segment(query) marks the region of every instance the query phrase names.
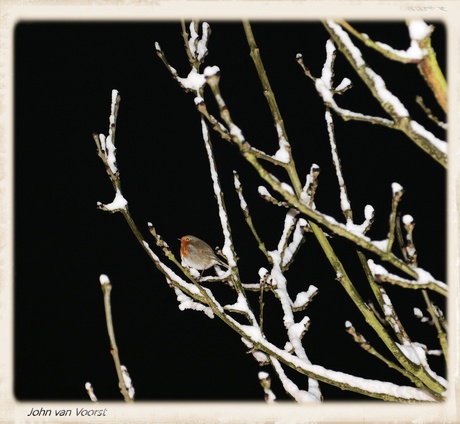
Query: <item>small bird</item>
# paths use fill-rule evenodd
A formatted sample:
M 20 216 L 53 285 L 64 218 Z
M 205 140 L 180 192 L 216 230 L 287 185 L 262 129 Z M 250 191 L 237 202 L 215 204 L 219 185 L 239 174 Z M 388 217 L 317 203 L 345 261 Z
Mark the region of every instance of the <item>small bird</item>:
M 212 248 L 204 241 L 192 235 L 185 235 L 180 240 L 181 244 L 180 253 L 182 260 L 187 266 L 203 272 L 205 270 L 214 265 L 220 265 L 228 269 L 228 265 L 218 258 Z

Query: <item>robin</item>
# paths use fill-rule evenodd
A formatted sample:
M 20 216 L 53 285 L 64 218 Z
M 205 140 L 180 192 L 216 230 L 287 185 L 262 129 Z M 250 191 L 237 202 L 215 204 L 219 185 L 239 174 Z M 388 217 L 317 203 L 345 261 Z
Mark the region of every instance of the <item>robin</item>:
M 220 265 L 228 269 L 228 265 L 218 258 L 212 248 L 204 241 L 192 235 L 187 235 L 180 238 L 181 244 L 180 251 L 181 259 L 187 266 L 203 272 L 205 270 L 214 265 Z

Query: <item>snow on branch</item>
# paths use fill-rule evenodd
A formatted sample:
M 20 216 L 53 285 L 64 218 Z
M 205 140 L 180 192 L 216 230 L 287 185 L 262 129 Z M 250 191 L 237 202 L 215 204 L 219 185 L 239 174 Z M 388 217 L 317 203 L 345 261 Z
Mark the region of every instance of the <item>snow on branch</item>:
M 269 374 L 265 372 L 262 371 L 258 373 L 258 375 L 259 381 L 264 391 L 264 396 L 265 400 L 267 403 L 271 403 L 275 402 L 276 398 L 276 396 L 271 389 L 271 379 Z
M 98 400 L 96 395 L 95 395 L 93 387 L 91 383 L 90 382 L 86 382 L 85 384 L 85 388 L 91 401 L 93 402 L 97 402 Z
M 116 160 L 116 149 L 115 145 L 116 125 L 121 98 L 117 90 L 113 89 L 111 96 L 111 103 L 109 119 L 109 124 L 108 135 L 93 133 L 93 138 L 96 144 L 99 156 L 103 162 L 106 168 L 106 170 L 113 184 L 115 185 L 119 177 L 119 172 Z
M 114 200 L 110 203 L 106 204 L 102 204 L 101 202 L 97 202 L 97 207 L 105 211 L 112 212 L 118 212 L 124 210 L 126 210 L 128 203 L 126 199 L 123 196 L 119 188 L 117 188 Z
M 271 362 L 285 390 L 296 402 L 301 403 L 307 403 L 318 402 L 322 399 L 317 397 L 309 392 L 301 389 L 290 379 L 286 375 L 279 361 L 275 358 L 271 358 Z
M 313 298 L 318 293 L 318 289 L 315 285 L 310 285 L 307 291 L 304 291 L 297 293 L 296 297 L 293 303 L 292 302 L 292 307 L 294 312 L 302 311 L 303 310 L 309 305 Z
M 387 271 L 383 266 L 375 264 L 373 260 L 369 259 L 368 264 L 371 271 L 375 279 L 380 282 L 386 282 L 392 284 L 398 285 L 402 287 L 412 289 L 429 288 L 436 291 L 447 292 L 448 286 L 444 283 L 434 278 L 428 271 L 415 267 L 414 270 L 418 276 L 418 280 L 411 280 L 402 278 Z
M 438 138 L 419 123 L 411 118 L 406 108 L 399 99 L 387 87 L 383 78 L 367 65 L 360 51 L 355 45 L 348 34 L 339 23 L 329 19 L 323 23 L 335 43 L 348 60 L 362 80 L 368 87 L 373 96 L 377 99 L 381 106 L 392 119 L 366 116 L 340 108 L 333 100 L 334 92 L 328 79 L 332 72 L 329 68 L 332 63 L 329 59 L 326 60 L 321 78 L 314 79 L 309 72 L 305 74 L 314 80 L 316 88 L 326 105 L 330 107 L 340 116 L 344 119 L 354 119 L 382 125 L 402 131 L 414 142 L 443 166 L 447 167 L 447 151 L 446 142 Z M 328 41 L 325 46 L 327 51 L 332 49 Z
M 204 140 L 210 166 L 211 178 L 213 182 L 213 188 L 215 196 L 216 197 L 219 211 L 219 217 L 220 219 L 225 241 L 222 251 L 227 260 L 230 267 L 231 268 L 236 266 L 236 261 L 230 229 L 230 225 L 224 202 L 223 193 L 221 188 L 211 145 L 208 128 L 204 118 L 201 118 L 201 124 L 203 140 Z
M 190 33 L 190 37 L 188 41 L 188 48 L 192 56 L 200 62 L 204 59 L 208 52 L 207 46 L 210 33 L 210 27 L 207 22 L 203 22 L 202 27 L 202 37 L 200 38 L 198 33 L 195 28 L 196 24 L 195 22 L 191 22 L 189 26 Z
M 437 61 L 435 53 L 431 45 L 431 35 L 434 30 L 434 26 L 426 24 L 423 20 L 417 19 L 412 19 L 407 22 L 409 37 L 409 47 L 405 50 L 399 50 L 379 41 L 374 41 L 366 34 L 360 33 L 343 19 L 337 22 L 351 34 L 368 46 L 376 50 L 386 57 L 392 60 L 404 63 L 415 63 L 428 86 L 432 91 L 442 109 L 447 113 L 447 83 Z
M 204 312 L 210 319 L 214 318 L 214 314 L 210 307 L 197 302 L 190 297 L 185 294 L 179 287 L 175 287 L 174 290 L 176 294 L 179 304 L 179 308 L 182 312 L 187 309 Z

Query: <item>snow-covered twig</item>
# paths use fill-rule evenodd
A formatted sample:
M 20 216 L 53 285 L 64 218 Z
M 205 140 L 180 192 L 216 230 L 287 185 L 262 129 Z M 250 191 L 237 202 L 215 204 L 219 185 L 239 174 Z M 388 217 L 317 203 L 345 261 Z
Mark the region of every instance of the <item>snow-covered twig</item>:
M 134 400 L 135 392 L 134 385 L 133 387 L 132 380 L 126 367 L 127 366 L 121 365 L 121 369 L 123 378 L 123 385 L 128 392 L 128 395 L 131 400 Z
M 258 378 L 261 385 L 264 391 L 264 398 L 267 403 L 271 403 L 275 402 L 276 398 L 276 396 L 271 389 L 271 379 L 269 374 L 265 372 L 262 371 L 258 373 Z
M 107 329 L 110 341 L 110 349 L 114 362 L 119 382 L 119 386 L 125 402 L 132 402 L 134 399 L 134 389 L 130 383 L 129 388 L 125 383 L 125 373 L 119 357 L 118 348 L 116 343 L 115 334 L 112 318 L 110 294 L 112 289 L 112 285 L 109 279 L 106 275 L 100 275 L 100 281 L 103 294 L 104 306 L 106 319 Z
M 296 402 L 301 403 L 313 403 L 320 402 L 322 399 L 321 393 L 319 398 L 314 395 L 308 391 L 300 389 L 292 380 L 288 378 L 283 369 L 279 361 L 272 357 L 271 359 L 271 363 L 279 378 L 285 390 Z
M 392 200 L 391 211 L 389 219 L 389 224 L 388 241 L 386 249 L 389 254 L 392 250 L 393 243 L 395 238 L 396 225 L 397 217 L 397 208 L 400 201 L 404 192 L 403 187 L 398 183 L 392 183 L 392 195 L 393 193 Z
M 205 76 L 198 71 L 199 66 L 192 68 L 189 73 L 186 77 L 180 77 L 175 68 L 170 65 L 164 53 L 161 48 L 160 44 L 157 41 L 155 44 L 155 49 L 158 56 L 163 62 L 171 74 L 174 79 L 182 86 L 184 90 L 189 91 L 197 94 L 195 95 L 200 95 L 202 88 L 205 84 Z
M 406 288 L 413 289 L 431 289 L 442 294 L 447 294 L 447 290 L 448 288 L 446 284 L 436 279 L 428 272 L 420 268 L 415 267 L 414 270 L 419 277 L 415 280 L 411 280 L 400 277 L 387 271 L 383 266 L 375 264 L 375 262 L 370 259 L 368 263 L 374 277 L 379 282 L 386 282 Z
M 413 232 L 415 225 L 415 221 L 411 215 L 406 214 L 402 218 L 403 225 L 406 232 L 406 242 L 401 242 L 401 249 L 405 258 L 406 262 L 416 267 L 418 263 L 417 258 L 417 251 L 414 244 L 413 237 Z
M 119 178 L 119 172 L 116 160 L 116 149 L 115 145 L 116 125 L 121 98 L 117 90 L 112 90 L 111 107 L 109 118 L 109 128 L 107 137 L 103 134 L 93 134 L 93 138 L 96 144 L 99 156 L 103 162 L 106 168 L 106 170 L 115 188 L 115 185 Z
M 91 401 L 93 402 L 97 402 L 98 400 L 94 392 L 94 390 L 92 385 L 90 382 L 86 382 L 85 384 L 85 388 Z
M 189 60 L 193 67 L 198 68 L 204 60 L 208 53 L 208 43 L 211 31 L 210 25 L 206 22 L 203 22 L 201 26 L 201 38 L 198 32 L 199 26 L 199 21 L 191 21 L 189 25 L 190 36 L 187 32 L 184 19 L 181 21 L 182 33 L 184 44 Z
M 220 221 L 224 237 L 224 244 L 222 251 L 228 262 L 229 267 L 233 270 L 236 266 L 236 256 L 234 250 L 234 246 L 232 241 L 230 224 L 226 210 L 223 193 L 220 183 L 216 165 L 211 144 L 211 142 L 207 125 L 203 117 L 201 117 L 202 136 L 205 144 L 213 185 L 214 194 L 217 201 Z M 234 280 L 239 280 L 238 277 Z
M 269 192 L 265 186 L 259 186 L 258 189 L 258 193 L 262 199 L 273 204 L 274 205 L 280 207 L 289 208 L 287 209 L 293 208 L 291 204 L 285 201 L 281 201 L 277 199 L 272 195 Z M 278 180 L 274 178 L 274 179 L 278 181 Z
M 285 265 L 289 263 L 293 254 L 297 249 L 300 244 L 303 237 L 302 231 L 297 231 L 297 237 L 293 240 L 294 246 L 292 253 L 288 249 L 288 245 L 290 238 L 297 226 L 298 220 L 297 215 L 300 213 L 296 210 L 291 208 L 286 213 L 284 222 L 283 231 L 278 243 L 277 250 L 279 253 L 281 261 L 281 268 L 284 272 Z M 303 222 L 304 226 L 306 226 L 306 222 L 304 219 Z M 284 257 L 287 252 L 287 258 Z
M 316 164 L 312 164 L 310 168 L 310 172 L 307 174 L 306 179 L 305 185 L 303 186 L 302 191 L 300 197 L 303 202 L 304 203 L 313 209 L 317 208 L 316 207 L 314 201 L 315 196 L 318 185 L 318 179 L 320 172 L 320 167 Z
M 344 179 L 342 171 L 341 162 L 338 154 L 337 147 L 335 139 L 335 135 L 333 122 L 332 115 L 329 109 L 330 108 L 326 108 L 325 115 L 328 130 L 330 145 L 331 147 L 332 159 L 335 169 L 339 185 L 340 193 L 340 205 L 345 218 L 348 225 L 353 224 L 353 215 L 351 207 L 351 203 L 347 192 L 347 188 Z
M 397 338 L 402 344 L 410 343 L 410 339 L 401 322 L 397 314 L 392 302 L 385 289 L 381 286 L 378 287 L 379 292 L 377 297 L 382 308 L 386 321 L 388 322 Z

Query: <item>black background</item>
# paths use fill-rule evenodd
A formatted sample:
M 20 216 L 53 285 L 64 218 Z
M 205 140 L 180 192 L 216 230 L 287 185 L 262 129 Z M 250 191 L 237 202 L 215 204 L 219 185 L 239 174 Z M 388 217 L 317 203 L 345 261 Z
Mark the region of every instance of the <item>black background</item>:
M 14 390 L 18 400 L 86 400 L 85 382 L 91 380 L 99 399 L 120 399 L 106 331 L 99 275 L 105 273 L 111 277 L 113 317 L 122 363 L 128 367 L 139 400 L 255 400 L 264 398 L 256 376 L 260 369 L 237 335 L 216 318 L 212 320 L 200 312 L 178 310 L 175 294 L 144 253 L 120 214 L 109 214 L 96 209 L 96 202 L 110 203 L 114 193 L 95 148 L 92 132 L 107 134 L 112 88 L 116 88 L 122 97 L 117 128 L 118 165 L 121 172 L 123 193 L 129 202 L 130 211 L 152 247 L 156 248 L 145 224 L 150 221 L 178 255 L 178 236 L 195 234 L 215 246 L 223 243 L 201 132 L 200 121 L 191 94 L 185 94 L 155 54 L 154 42 L 158 40 L 172 66 L 184 77 L 190 71 L 178 22 L 165 22 L 20 22 L 15 29 L 14 77 L 15 83 L 15 253 Z M 373 204 L 377 216 L 370 236 L 378 241 L 387 237 L 392 182 L 399 182 L 406 190 L 399 210 L 413 215 L 417 224 L 415 235 L 420 265 L 439 279 L 445 279 L 445 171 L 405 136 L 387 128 L 335 119 L 337 142 L 356 222 L 362 222 L 364 205 Z M 304 76 L 294 57 L 300 52 L 314 75 L 320 77 L 328 34 L 320 22 L 256 22 L 252 26 L 286 126 L 300 176 L 305 176 L 313 162 L 322 168 L 316 202 L 318 209 L 341 220 L 337 188 L 324 119 L 324 107 L 311 81 Z M 313 283 L 320 291 L 306 312 L 312 323 L 304 341 L 310 360 L 316 364 L 365 377 L 411 384 L 359 348 L 344 330 L 344 321 L 351 320 L 358 330 L 386 353 L 341 287 L 313 236 L 309 236 L 288 276 L 291 296 Z M 212 32 L 206 65 L 218 65 L 222 72 L 221 89 L 233 118 L 251 144 L 273 155 L 277 151 L 277 138 L 240 22 L 211 22 Z M 267 265 L 244 222 L 232 181 L 232 170 L 238 169 L 254 220 L 269 249 L 275 249 L 283 227 L 284 210 L 265 203 L 256 193 L 261 180 L 233 147 L 212 134 L 215 154 L 231 222 L 243 282 L 256 282 L 258 268 Z M 436 114 L 443 116 L 414 65 L 404 65 L 381 59 L 375 52 L 362 48 L 366 60 L 387 82 L 389 89 L 398 95 L 414 117 L 443 139 L 444 134 L 426 119 L 414 99 L 420 93 Z M 414 306 L 424 309 L 422 295 L 394 287 L 386 287 L 413 339 L 437 348 L 434 329 L 418 323 L 411 312 Z M 336 85 L 347 75 L 356 86 L 337 100 L 341 105 L 356 111 L 385 116 L 340 53 L 336 61 Z M 357 28 L 396 48 L 407 49 L 409 41 L 405 23 L 360 23 Z M 365 299 L 372 297 L 351 245 L 335 237 L 331 242 Z M 265 312 L 269 338 L 282 347 L 285 342 L 278 301 L 272 299 Z M 445 71 L 445 28 L 438 22 L 432 40 L 441 65 Z M 321 384 L 325 399 L 362 399 L 359 395 Z M 218 299 L 232 304 L 235 298 L 227 287 L 213 286 Z M 279 399 L 287 398 L 275 377 L 273 387 Z M 207 105 L 217 117 L 214 101 L 206 88 Z M 432 359 L 433 368 L 443 374 L 442 360 Z M 292 376 L 301 388 L 307 379 Z M 442 299 L 434 294 L 433 299 L 442 306 Z

